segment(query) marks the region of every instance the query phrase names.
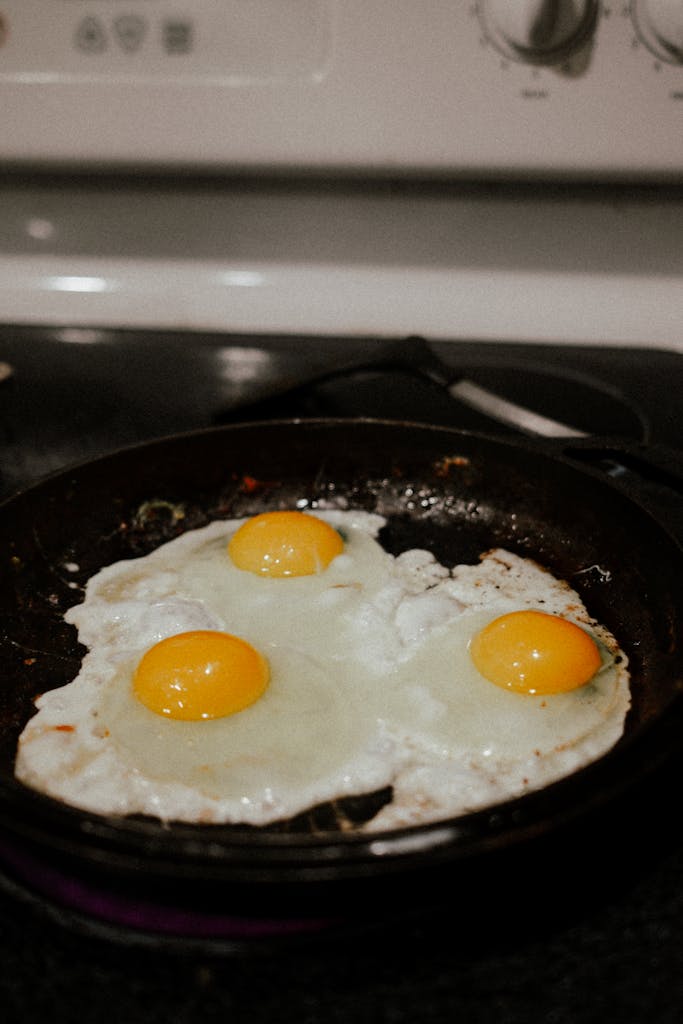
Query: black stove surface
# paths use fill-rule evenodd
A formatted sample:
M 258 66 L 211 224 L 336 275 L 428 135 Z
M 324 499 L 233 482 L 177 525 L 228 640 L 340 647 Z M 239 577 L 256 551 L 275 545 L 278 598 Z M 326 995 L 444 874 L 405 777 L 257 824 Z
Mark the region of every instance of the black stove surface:
M 165 435 L 242 420 L 326 416 L 362 416 L 428 422 L 487 432 L 509 432 L 515 428 L 448 394 L 444 389 L 404 367 L 367 366 L 315 380 L 339 365 L 376 359 L 376 339 L 274 337 L 73 329 L 52 330 L 30 327 L 1 327 L 0 359 L 5 365 L 5 380 L 0 379 L 0 494 L 7 495 L 56 470 L 114 449 Z M 471 382 L 538 414 L 556 419 L 583 432 L 679 446 L 683 440 L 678 413 L 683 370 L 683 355 L 649 350 L 458 342 L 432 344 L 432 349 L 452 368 L 454 377 Z
M 519 898 L 519 926 L 505 927 L 490 910 L 475 932 L 463 933 L 457 914 L 405 920 L 366 935 L 280 946 L 275 954 L 222 958 L 121 941 L 121 936 L 85 935 L 12 884 L 0 886 L 0 995 L 5 1022 L 111 1019 L 134 1022 L 296 1019 L 304 1024 L 339 1021 L 436 1022 L 455 1020 L 509 1024 L 628 1021 L 680 1022 L 683 1004 L 683 827 L 678 809 L 682 771 L 665 776 L 651 801 L 647 843 L 640 834 L 631 846 L 627 828 L 622 847 L 596 848 L 594 862 L 575 864 L 586 880 L 584 900 L 565 900 L 566 883 L 560 872 L 554 891 L 544 870 L 544 891 Z M 3 326 L 0 335 L 0 443 L 0 496 L 6 497 L 47 474 L 114 449 L 164 435 L 242 420 L 321 416 L 364 416 L 429 422 L 491 433 L 515 430 L 404 367 L 365 366 L 343 374 L 325 375 L 332 366 L 372 360 L 377 348 L 374 339 L 267 337 Z M 584 433 L 683 447 L 679 413 L 683 356 L 663 351 L 459 342 L 432 346 L 458 378 Z

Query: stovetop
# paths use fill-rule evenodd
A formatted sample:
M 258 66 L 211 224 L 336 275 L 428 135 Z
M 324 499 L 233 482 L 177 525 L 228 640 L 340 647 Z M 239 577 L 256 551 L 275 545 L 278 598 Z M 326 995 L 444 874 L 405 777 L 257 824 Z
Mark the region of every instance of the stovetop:
M 161 436 L 238 421 L 296 417 L 355 416 L 427 422 L 489 433 L 512 433 L 520 428 L 464 398 L 454 399 L 442 388 L 405 367 L 368 366 L 382 342 L 372 338 L 273 336 L 19 326 L 0 327 L 0 360 L 4 365 L 4 380 L 0 380 L 0 494 L 6 496 L 49 473 L 111 450 Z M 557 420 L 581 433 L 680 446 L 679 398 L 683 375 L 683 354 L 653 349 L 438 341 L 430 346 L 452 370 L 454 379 L 465 381 L 535 414 Z M 334 372 L 346 364 L 358 364 L 347 372 Z
M 556 892 L 529 893 L 529 912 L 516 928 L 500 929 L 495 920 L 483 921 L 480 935 L 461 935 L 456 917 L 437 929 L 429 920 L 402 922 L 361 942 L 321 943 L 279 952 L 277 956 L 218 961 L 202 954 L 177 960 L 173 952 L 94 940 L 58 927 L 35 907 L 0 891 L 0 989 L 8 1022 L 49 1019 L 58 1024 L 79 1019 L 85 1000 L 93 1017 L 110 1014 L 132 1022 L 247 1017 L 256 1024 L 284 1013 L 304 1022 L 341 1021 L 439 1022 L 462 1017 L 472 1022 L 583 1024 L 606 1020 L 677 1022 L 683 1001 L 679 954 L 683 943 L 683 835 L 673 799 L 680 791 L 680 778 L 669 778 L 652 807 L 652 829 L 636 863 L 625 847 L 622 859 L 597 847 L 593 863 L 575 865 L 592 882 L 582 903 L 567 908 L 560 876 Z M 369 367 L 324 377 L 327 368 L 372 357 L 378 339 L 365 338 L 234 335 L 6 326 L 0 328 L 0 358 L 6 376 L 0 382 L 0 494 L 5 497 L 54 471 L 119 447 L 164 435 L 239 421 L 288 417 L 365 416 L 430 422 L 492 433 L 516 430 L 405 369 Z M 529 410 L 589 433 L 682 448 L 679 406 L 683 373 L 683 354 L 650 349 L 440 341 L 432 346 L 458 377 Z

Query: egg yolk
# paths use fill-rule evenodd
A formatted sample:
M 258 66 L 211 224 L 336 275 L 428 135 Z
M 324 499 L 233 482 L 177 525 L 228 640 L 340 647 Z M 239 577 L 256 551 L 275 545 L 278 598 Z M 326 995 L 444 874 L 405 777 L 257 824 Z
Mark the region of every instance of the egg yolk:
M 501 687 L 526 694 L 548 694 L 566 692 L 580 687 L 589 681 L 601 666 L 602 661 L 599 649 L 594 640 L 580 627 L 558 616 L 534 610 L 524 610 L 510 613 L 495 619 L 480 631 L 471 641 L 470 654 L 477 669 L 486 679 Z
M 133 685 L 136 696 L 146 707 L 160 715 L 179 720 L 196 720 L 220 718 L 244 709 L 256 701 L 264 693 L 269 681 L 269 664 L 257 650 L 240 638 L 220 631 L 200 630 L 174 635 L 159 642 L 145 653 L 135 671 Z
M 234 564 L 239 568 L 262 576 L 279 577 L 307 576 L 321 572 L 343 549 L 343 541 L 338 532 L 322 520 L 298 511 L 277 511 L 258 515 L 245 522 L 236 532 L 228 544 L 228 552 Z

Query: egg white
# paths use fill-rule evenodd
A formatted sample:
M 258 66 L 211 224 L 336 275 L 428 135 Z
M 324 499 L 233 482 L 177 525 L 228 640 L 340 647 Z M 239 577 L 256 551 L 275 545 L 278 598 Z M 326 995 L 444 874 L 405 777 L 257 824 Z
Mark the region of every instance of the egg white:
M 345 551 L 317 576 L 280 579 L 263 578 L 235 568 L 226 552 L 227 541 L 242 521 L 220 521 L 182 535 L 148 555 L 107 567 L 89 581 L 84 601 L 66 614 L 88 650 L 78 677 L 67 686 L 44 693 L 20 739 L 15 773 L 24 783 L 75 806 L 102 814 L 148 813 L 164 820 L 265 824 L 297 814 L 322 801 L 392 786 L 395 798 L 365 828 L 377 830 L 453 816 L 545 785 L 601 755 L 619 739 L 629 702 L 627 663 L 614 638 L 589 616 L 576 593 L 534 563 L 499 549 L 486 554 L 478 566 L 441 567 L 427 551 L 411 551 L 394 558 L 375 539 L 384 519 L 362 512 L 315 512 L 345 535 Z M 132 673 L 143 652 L 162 638 L 191 629 L 221 629 L 243 637 L 268 658 L 272 680 L 262 699 L 239 713 L 211 721 L 183 722 L 161 718 L 141 705 L 132 692 Z M 568 617 L 593 633 L 604 651 L 604 669 L 582 690 L 541 698 L 507 692 L 482 679 L 469 659 L 468 644 L 477 631 L 499 614 L 522 607 L 536 607 Z

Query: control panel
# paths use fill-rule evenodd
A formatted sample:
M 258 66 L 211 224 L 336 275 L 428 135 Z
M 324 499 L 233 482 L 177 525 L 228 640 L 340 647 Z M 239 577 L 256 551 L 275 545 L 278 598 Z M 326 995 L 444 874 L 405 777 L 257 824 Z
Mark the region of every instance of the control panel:
M 683 0 L 380 0 L 0 0 L 0 86 L 5 124 L 13 127 L 0 135 L 0 159 L 9 163 L 173 168 L 343 170 L 372 173 L 435 173 L 441 175 L 530 175 L 683 179 Z
M 8 80 L 35 81 L 53 84 L 80 82 L 138 83 L 172 81 L 220 84 L 233 88 L 256 82 L 264 83 L 320 74 L 331 43 L 329 21 L 330 5 L 316 0 L 151 0 L 26 0 L 0 2 L 2 41 L 0 48 L 0 75 Z

